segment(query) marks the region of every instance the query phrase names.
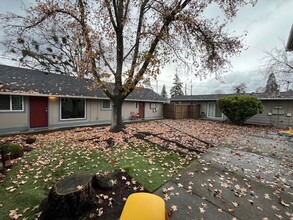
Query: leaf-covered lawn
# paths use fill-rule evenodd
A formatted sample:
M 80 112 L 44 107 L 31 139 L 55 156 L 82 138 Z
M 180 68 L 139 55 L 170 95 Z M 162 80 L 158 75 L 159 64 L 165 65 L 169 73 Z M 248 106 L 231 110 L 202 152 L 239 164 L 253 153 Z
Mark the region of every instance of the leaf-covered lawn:
M 15 218 L 23 219 L 34 219 L 39 211 L 38 206 L 47 195 L 51 186 L 62 178 L 73 173 L 84 172 L 101 173 L 122 168 L 138 182 L 146 190 L 152 192 L 169 180 L 173 176 L 179 173 L 195 159 L 201 157 L 211 146 L 219 146 L 232 144 L 241 147 L 252 146 L 251 140 L 246 138 L 244 134 L 269 133 L 273 129 L 249 126 L 240 127 L 225 123 L 196 120 L 161 120 L 139 123 L 128 124 L 123 132 L 115 133 L 109 133 L 109 127 L 87 127 L 36 135 L 37 142 L 33 144 L 33 150 L 14 162 L 14 166 L 7 174 L 4 181 L 0 186 L 0 213 L 1 219 Z M 8 140 L 23 145 L 26 137 L 21 135 L 12 137 L 2 138 L 1 142 Z
M 4 181 L 0 186 L 0 213 L 1 219 L 17 218 L 22 219 L 34 219 L 39 211 L 38 206 L 42 200 L 46 197 L 52 185 L 62 178 L 73 173 L 81 172 L 100 173 L 107 171 L 112 171 L 118 168 L 123 168 L 130 175 L 135 178 L 144 189 L 151 192 L 155 190 L 190 163 L 194 157 L 163 149 L 157 146 L 150 145 L 144 142 L 130 140 L 127 144 L 123 141 L 126 136 L 131 140 L 131 136 L 123 133 L 111 134 L 107 131 L 109 127 L 99 127 L 97 128 L 82 128 L 45 134 L 36 135 L 37 141 L 33 146 L 34 150 L 28 153 L 22 158 L 15 160 L 13 167 L 7 174 Z M 94 136 L 106 139 L 112 136 L 115 140 L 115 147 L 107 147 L 106 143 L 89 140 Z M 17 136 L 15 137 L 3 138 L 2 141 L 8 140 L 23 144 L 25 136 Z M 121 139 L 120 143 L 117 141 Z

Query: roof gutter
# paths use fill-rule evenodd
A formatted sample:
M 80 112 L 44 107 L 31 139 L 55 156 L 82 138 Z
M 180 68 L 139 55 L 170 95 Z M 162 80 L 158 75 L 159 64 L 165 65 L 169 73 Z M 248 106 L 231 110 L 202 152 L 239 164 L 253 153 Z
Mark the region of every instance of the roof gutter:
M 94 97 L 82 96 L 66 95 L 47 94 L 35 93 L 18 92 L 6 92 L 0 91 L 0 94 L 3 95 L 13 95 L 26 96 L 30 96 L 47 97 L 58 97 L 63 98 L 61 97 L 68 98 L 79 98 L 96 99 L 108 99 L 110 98 L 102 97 Z
M 107 97 L 100 97 L 82 96 L 64 95 L 47 94 L 33 93 L 28 93 L 10 92 L 4 92 L 0 91 L 0 94 L 5 95 L 12 95 L 29 96 L 47 97 L 70 98 L 79 98 L 88 99 L 105 100 L 109 100 L 109 98 Z M 129 101 L 144 102 L 162 103 L 166 103 L 168 101 L 162 100 L 152 100 L 134 99 L 125 99 L 125 101 Z M 1 89 L 1 85 L 0 83 L 0 87 Z
M 173 99 L 169 101 L 174 102 L 178 102 L 182 101 L 187 102 L 195 102 L 193 101 L 200 102 L 212 101 L 216 101 L 219 99 L 184 99 L 186 100 L 181 99 L 175 100 L 177 99 Z M 258 98 L 260 100 L 293 100 L 293 97 L 283 98 L 261 98 L 255 97 Z

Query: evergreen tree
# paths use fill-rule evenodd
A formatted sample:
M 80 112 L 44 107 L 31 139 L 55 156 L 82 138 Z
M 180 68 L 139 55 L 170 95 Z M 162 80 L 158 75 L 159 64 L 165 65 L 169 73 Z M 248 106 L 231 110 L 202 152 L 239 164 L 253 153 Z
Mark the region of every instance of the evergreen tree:
M 161 96 L 165 99 L 167 99 L 168 98 L 168 94 L 167 93 L 165 84 L 164 84 L 161 92 Z
M 265 93 L 269 93 L 269 94 L 273 93 L 277 93 L 279 91 L 278 87 L 279 87 L 276 81 L 275 74 L 273 73 L 271 73 L 268 78 L 265 90 Z
M 183 89 L 183 85 L 179 78 L 177 74 L 175 74 L 173 85 L 174 85 L 170 90 L 171 97 L 180 96 L 180 95 L 184 95 L 184 93 L 182 89 Z

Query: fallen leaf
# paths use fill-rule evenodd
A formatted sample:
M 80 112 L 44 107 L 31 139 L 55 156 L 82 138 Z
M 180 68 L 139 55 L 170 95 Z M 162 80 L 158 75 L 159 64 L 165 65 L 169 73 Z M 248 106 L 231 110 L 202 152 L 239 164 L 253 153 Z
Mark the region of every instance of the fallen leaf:
M 200 207 L 199 206 L 200 213 L 205 213 L 206 211 L 204 208 Z
M 230 212 L 233 212 L 235 210 L 232 208 L 228 208 L 229 213 Z
M 98 214 L 99 217 L 103 215 L 103 208 L 97 208 L 96 210 Z
M 17 213 L 18 209 L 17 207 L 15 210 L 10 210 L 9 213 L 9 217 L 12 219 L 17 219 L 23 215 L 21 214 L 19 214 Z
M 172 205 L 171 208 L 173 212 L 177 211 L 177 206 L 176 205 Z
M 286 203 L 280 198 L 279 201 L 280 204 L 286 207 L 289 207 L 290 205 Z
M 84 187 L 82 185 L 78 185 L 76 188 L 79 190 L 82 190 Z
M 270 194 L 264 194 L 264 198 L 267 199 L 271 200 L 270 196 L 268 195 Z
M 247 200 L 250 202 L 251 205 L 255 204 L 254 203 L 254 201 L 250 199 Z
M 283 219 L 283 216 L 281 215 L 275 214 L 275 217 L 276 215 L 278 219 Z

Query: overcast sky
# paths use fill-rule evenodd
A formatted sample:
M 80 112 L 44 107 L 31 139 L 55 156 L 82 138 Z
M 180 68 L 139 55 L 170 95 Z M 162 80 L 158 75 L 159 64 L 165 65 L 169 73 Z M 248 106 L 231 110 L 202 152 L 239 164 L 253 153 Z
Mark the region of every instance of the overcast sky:
M 231 93 L 233 92 L 232 88 L 234 84 L 246 83 L 247 87 L 247 92 L 253 92 L 259 87 L 264 87 L 266 83 L 266 80 L 263 75 L 259 74 L 260 65 L 265 55 L 263 51 L 270 51 L 275 47 L 282 48 L 282 40 L 287 41 L 290 29 L 293 22 L 293 15 L 292 11 L 293 7 L 293 0 L 258 0 L 258 3 L 252 8 L 250 4 L 240 9 L 236 18 L 233 23 L 229 25 L 229 30 L 232 31 L 234 30 L 236 35 L 240 35 L 247 31 L 247 35 L 244 43 L 248 49 L 242 52 L 240 56 L 232 60 L 232 71 L 224 76 L 224 83 L 214 79 L 213 74 L 203 81 L 192 76 L 185 76 L 181 78 L 183 83 L 187 85 L 187 93 L 191 94 L 191 81 L 192 83 L 192 94 L 205 94 L 214 93 L 215 90 L 221 90 L 227 93 Z M 158 89 L 160 93 L 163 84 L 166 84 L 168 93 L 172 85 L 175 72 L 175 69 L 171 67 L 164 68 L 163 74 L 158 77 Z M 155 81 L 152 86 L 157 90 Z M 213 11 L 208 13 L 213 13 Z
M 206 94 L 213 93 L 217 90 L 221 90 L 226 93 L 233 93 L 232 87 L 237 84 L 244 83 L 247 85 L 247 92 L 253 92 L 259 87 L 265 86 L 266 80 L 259 72 L 260 65 L 264 56 L 264 51 L 270 51 L 275 47 L 282 48 L 282 40 L 287 41 L 290 29 L 293 22 L 293 16 L 292 12 L 293 6 L 293 0 L 259 0 L 255 7 L 248 5 L 239 9 L 237 17 L 234 20 L 228 27 L 230 32 L 234 32 L 237 35 L 241 35 L 247 30 L 247 35 L 244 42 L 248 50 L 243 51 L 239 57 L 233 59 L 231 71 L 224 76 L 223 82 L 214 79 L 213 75 L 207 77 L 207 79 L 201 80 L 190 74 L 182 74 L 181 80 L 187 88 L 187 93 L 191 95 L 191 86 L 192 88 L 192 94 Z M 163 70 L 157 81 L 153 81 L 152 85 L 155 91 L 161 92 L 163 84 L 165 83 L 168 94 L 172 85 L 175 72 L 175 66 L 166 66 Z M 0 14 L 8 11 L 18 13 L 24 2 L 33 2 L 33 0 L 1 0 Z M 211 7 L 207 13 L 207 16 L 220 16 L 218 8 Z M 1 59 L 0 63 L 10 64 L 7 60 Z

